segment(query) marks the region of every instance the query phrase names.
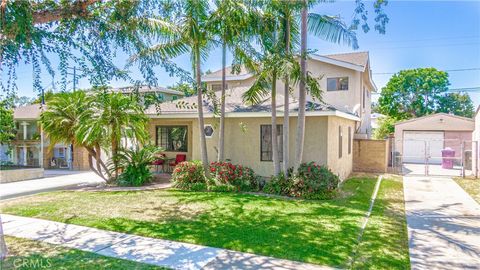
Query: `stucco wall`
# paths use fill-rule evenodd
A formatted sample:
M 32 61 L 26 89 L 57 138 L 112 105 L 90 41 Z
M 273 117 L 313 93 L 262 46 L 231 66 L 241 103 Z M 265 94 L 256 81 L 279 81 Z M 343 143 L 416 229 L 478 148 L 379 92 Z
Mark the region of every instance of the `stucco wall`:
M 348 154 L 348 126 L 352 127 L 352 132 L 354 132 L 354 121 L 336 117 L 317 116 L 306 118 L 305 139 L 305 149 L 303 157 L 303 161 L 314 161 L 320 164 L 328 165 L 337 174 L 343 179 L 347 177 L 352 171 L 352 154 Z M 265 117 L 255 118 L 226 118 L 225 141 L 225 158 L 230 160 L 234 163 L 238 163 L 253 168 L 257 174 L 264 176 L 270 176 L 273 172 L 273 165 L 271 161 L 260 161 L 260 125 L 271 125 L 271 118 Z M 155 138 L 155 126 L 160 125 L 187 125 L 189 130 L 189 140 L 187 156 L 187 160 L 201 160 L 199 144 L 200 140 L 197 119 L 152 119 L 149 129 L 153 141 Z M 212 138 L 207 138 L 207 149 L 209 161 L 215 161 L 217 156 L 218 134 L 218 118 L 214 119 L 209 118 L 205 120 L 205 124 L 211 124 L 215 130 Z M 290 117 L 290 137 L 289 141 L 290 149 L 290 166 L 293 166 L 293 162 L 295 153 L 295 140 L 297 121 L 297 117 Z M 339 160 L 338 158 L 338 125 L 344 126 L 344 156 Z M 283 125 L 283 118 L 278 118 L 277 123 Z M 173 156 L 177 153 L 167 152 L 167 156 Z M 329 127 L 336 129 L 329 134 Z M 328 155 L 336 155 L 329 159 Z M 336 148 L 329 145 L 336 145 Z
M 472 154 L 472 169 L 474 173 L 474 175 L 478 177 L 480 174 L 480 146 L 478 143 L 480 140 L 480 114 L 478 108 L 474 118 L 474 130 L 472 133 L 472 139 L 473 143 L 472 148 L 473 149 Z
M 32 168 L 28 169 L 20 169 L 4 170 L 0 170 L 0 183 L 6 183 L 20 181 L 33 179 L 42 178 L 44 175 L 44 169 L 42 168 Z
M 348 147 L 348 127 L 350 127 L 352 134 L 351 139 L 353 142 L 353 135 L 355 131 L 354 126 L 354 121 L 353 121 L 338 117 L 328 117 L 328 132 L 327 143 L 328 147 L 327 162 L 328 167 L 336 174 L 342 179 L 346 178 L 351 174 L 353 166 L 353 145 L 351 145 L 350 154 Z M 343 135 L 342 138 L 342 157 L 339 157 L 339 127 L 341 127 Z
M 353 158 L 353 170 L 357 172 L 373 172 L 382 173 L 387 172 L 388 166 L 388 140 L 366 140 L 356 139 L 354 141 L 354 145 L 353 149 L 354 153 Z

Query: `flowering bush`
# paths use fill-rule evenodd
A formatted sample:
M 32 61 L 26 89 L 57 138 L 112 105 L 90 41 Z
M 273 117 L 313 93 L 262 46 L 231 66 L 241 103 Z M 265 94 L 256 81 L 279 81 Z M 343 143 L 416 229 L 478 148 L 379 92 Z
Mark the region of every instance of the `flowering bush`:
M 210 167 L 210 172 L 212 176 L 212 184 L 218 186 L 223 185 L 232 186 L 236 187 L 237 191 L 245 191 L 258 190 L 259 182 L 258 177 L 251 168 L 240 165 L 236 165 L 229 162 L 211 162 Z
M 173 186 L 182 189 L 186 189 L 199 190 L 206 189 L 206 181 L 205 176 L 203 170 L 202 163 L 199 161 L 187 161 L 179 163 L 173 170 L 172 178 Z
M 298 169 L 293 181 L 293 185 L 290 191 L 290 196 L 296 197 L 300 197 L 308 199 L 325 199 L 332 198 L 335 194 L 335 192 L 339 184 L 339 177 L 333 173 L 325 165 L 319 165 L 314 162 L 307 163 L 302 163 Z
M 337 175 L 333 174 L 326 166 L 320 165 L 313 162 L 301 164 L 295 175 L 288 177 L 282 174 L 271 179 L 265 186 L 263 190 L 266 193 L 288 196 L 309 199 L 325 199 L 332 198 L 335 194 L 336 189 L 339 183 L 339 179 Z

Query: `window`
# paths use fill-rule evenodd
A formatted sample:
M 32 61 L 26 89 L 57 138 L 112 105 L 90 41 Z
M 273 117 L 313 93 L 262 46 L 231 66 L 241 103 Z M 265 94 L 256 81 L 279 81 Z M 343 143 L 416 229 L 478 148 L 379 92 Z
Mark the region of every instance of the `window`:
M 348 90 L 348 77 L 339 77 L 335 78 L 327 78 L 327 91 L 344 91 Z
M 204 130 L 205 134 L 207 138 L 212 138 L 214 133 L 214 130 L 212 125 L 205 125 Z
M 188 148 L 187 149 L 188 141 L 188 126 L 156 126 L 156 145 L 162 147 L 166 151 L 183 152 L 187 152 Z
M 342 158 L 343 146 L 343 135 L 342 128 L 343 127 L 339 126 L 339 138 L 338 136 L 339 144 L 339 158 Z
M 211 86 L 211 90 L 214 91 L 220 91 L 222 88 L 222 84 L 212 84 Z M 225 89 L 228 89 L 228 85 L 227 83 Z
M 352 129 L 349 125 L 348 130 L 348 154 L 351 154 L 352 150 Z
M 178 96 L 174 95 L 173 94 L 172 99 L 173 101 L 178 99 Z
M 272 142 L 271 130 L 272 126 L 270 125 L 261 125 L 260 127 L 261 153 L 260 160 L 263 161 L 272 161 L 273 159 Z M 280 161 L 283 161 L 283 125 L 277 125 L 277 137 L 279 156 Z

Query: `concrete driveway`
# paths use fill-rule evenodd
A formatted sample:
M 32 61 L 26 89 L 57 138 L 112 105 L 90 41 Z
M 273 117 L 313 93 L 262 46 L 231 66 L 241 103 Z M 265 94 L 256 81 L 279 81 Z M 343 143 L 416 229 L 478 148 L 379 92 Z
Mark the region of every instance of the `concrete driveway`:
M 412 269 L 480 269 L 480 205 L 476 202 L 459 186 L 452 179 L 445 177 L 409 176 L 404 176 L 404 188 L 409 240 L 409 247 Z
M 9 199 L 22 196 L 48 191 L 71 188 L 102 185 L 106 182 L 93 172 L 63 171 L 45 170 L 45 178 L 42 178 L 31 180 L 0 184 L 0 200 Z

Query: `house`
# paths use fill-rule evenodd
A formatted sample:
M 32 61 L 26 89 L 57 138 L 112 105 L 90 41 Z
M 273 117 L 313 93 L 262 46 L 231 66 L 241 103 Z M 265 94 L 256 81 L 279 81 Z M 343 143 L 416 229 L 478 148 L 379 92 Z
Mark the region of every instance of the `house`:
M 371 131 L 370 121 L 371 103 L 371 92 L 377 90 L 372 80 L 368 52 L 315 56 L 308 59 L 308 71 L 319 79 L 320 85 L 324 90 L 322 103 L 307 95 L 304 161 L 314 161 L 328 166 L 331 170 L 342 178 L 346 178 L 352 171 L 352 150 L 354 138 L 369 138 Z M 237 74 L 232 74 L 230 66 L 227 70 L 225 149 L 225 157 L 233 162 L 251 167 L 263 177 L 273 174 L 271 136 L 271 106 L 268 98 L 260 104 L 248 106 L 243 103 L 242 96 L 255 81 L 254 75 L 243 69 Z M 186 154 L 188 159 L 200 159 L 198 116 L 196 108 L 196 96 L 163 103 L 158 111 L 153 105 L 145 111 L 151 119 L 149 129 L 152 138 L 156 144 L 164 148 L 168 156 L 172 157 L 179 153 Z M 206 98 L 204 106 L 205 124 L 204 128 L 207 136 L 207 151 L 210 160 L 215 160 L 217 155 L 218 131 L 218 115 L 215 115 L 215 103 Z M 298 87 L 294 87 L 290 100 L 290 161 L 294 161 L 294 151 L 298 108 Z M 282 130 L 284 103 L 283 91 L 277 91 L 277 118 L 278 138 L 280 148 L 283 143 Z M 204 76 L 203 80 L 207 85 L 208 89 L 213 90 L 218 98 L 220 95 L 221 71 L 216 71 Z M 283 84 L 278 80 L 276 89 L 283 89 Z
M 455 152 L 454 157 L 456 164 L 460 164 L 462 159 L 467 159 L 471 155 L 472 143 L 472 133 L 474 129 L 475 123 L 473 119 L 444 113 L 438 113 L 395 123 L 395 151 L 402 154 L 404 163 L 425 163 L 425 158 L 428 157 L 428 162 L 432 164 L 440 164 L 442 161 L 442 149 L 450 148 Z
M 480 170 L 480 145 L 477 144 L 480 140 L 480 106 L 478 106 L 474 117 L 474 130 L 472 133 L 472 168 L 473 174 L 477 177 L 479 176 Z
M 185 96 L 183 92 L 163 87 L 151 87 L 146 85 L 142 85 L 137 87 L 133 86 L 122 87 L 118 88 L 114 88 L 113 91 L 122 93 L 127 94 L 132 94 L 137 92 L 143 100 L 147 96 L 152 96 L 157 98 L 161 101 L 167 101 L 176 100 Z
M 11 162 L 18 165 L 33 167 L 42 167 L 48 169 L 64 169 L 89 170 L 88 160 L 88 156 L 85 150 L 65 144 L 56 144 L 51 146 L 48 137 L 43 138 L 43 159 L 42 152 L 41 132 L 39 123 L 38 123 L 42 109 L 41 104 L 33 104 L 31 105 L 21 106 L 14 109 L 14 118 L 16 129 L 16 136 L 9 146 L 3 146 L 0 155 L 2 162 Z M 46 109 L 46 105 L 42 108 Z

